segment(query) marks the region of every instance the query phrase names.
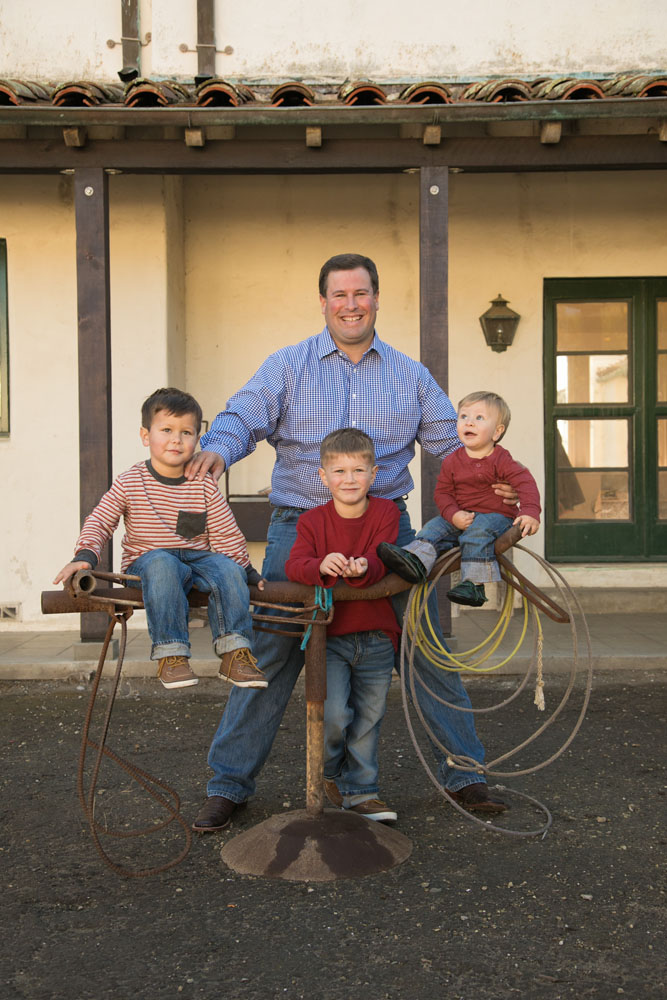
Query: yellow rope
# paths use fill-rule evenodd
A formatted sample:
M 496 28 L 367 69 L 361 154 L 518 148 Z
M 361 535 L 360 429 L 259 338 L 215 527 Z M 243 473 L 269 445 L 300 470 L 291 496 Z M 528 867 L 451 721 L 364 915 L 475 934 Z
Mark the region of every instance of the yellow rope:
M 416 642 L 423 655 L 432 663 L 441 669 L 453 672 L 489 673 L 498 669 L 510 661 L 519 650 L 525 638 L 528 626 L 529 613 L 533 613 L 536 618 L 538 633 L 538 688 L 536 688 L 536 705 L 538 696 L 537 689 L 542 693 L 542 631 L 540 619 L 535 608 L 529 605 L 525 597 L 523 599 L 523 624 L 520 636 L 513 650 L 503 659 L 494 665 L 485 667 L 480 666 L 492 656 L 503 640 L 511 619 L 513 589 L 507 585 L 502 609 L 496 625 L 490 634 L 478 645 L 456 656 L 444 647 L 435 633 L 428 610 L 427 599 L 428 584 L 424 583 L 415 589 L 409 604 L 406 619 L 409 638 L 413 639 L 416 630 Z M 470 657 L 479 652 L 481 656 L 469 663 Z

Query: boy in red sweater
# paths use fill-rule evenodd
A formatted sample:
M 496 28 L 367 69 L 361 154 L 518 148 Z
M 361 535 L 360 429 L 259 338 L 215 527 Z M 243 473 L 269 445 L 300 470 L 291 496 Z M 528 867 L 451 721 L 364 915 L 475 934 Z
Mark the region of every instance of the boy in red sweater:
M 75 558 L 59 572 L 53 583 L 65 582 L 80 569 L 95 569 L 103 546 L 112 536 L 122 515 L 125 527 L 121 572 L 139 576 L 152 646 L 151 659 L 159 660 L 157 674 L 165 688 L 181 688 L 199 683 L 190 666 L 187 594 L 193 586 L 209 595 L 208 614 L 216 654 L 221 658 L 219 676 L 239 687 L 266 688 L 268 684 L 251 651 L 252 623 L 249 607 L 248 583 L 255 583 L 263 590 L 263 582 L 250 564 L 246 542 L 227 503 L 210 474 L 203 480 L 188 481 L 183 472 L 198 443 L 203 411 L 192 395 L 173 388 L 160 388 L 143 403 L 141 438 L 151 457 L 120 474 L 85 521 L 75 548 Z
M 377 821 L 394 822 L 398 815 L 379 798 L 377 748 L 400 630 L 389 598 L 376 600 L 339 602 L 327 631 L 327 695 L 325 703 L 325 790 L 330 803 Z M 377 472 L 373 441 L 356 428 L 343 428 L 328 435 L 321 444 L 319 475 L 333 496 L 330 502 L 302 513 L 297 523 L 297 538 L 285 567 L 288 580 L 329 588 L 340 578 L 351 587 L 368 587 L 387 573 L 375 550 L 380 542 L 396 542 L 400 513 L 394 501 L 367 496 Z
M 453 603 L 479 607 L 487 601 L 483 582 L 500 580 L 500 573 L 494 554 L 494 542 L 513 524 L 521 526 L 522 536 L 534 534 L 538 529 L 541 509 L 538 488 L 531 473 L 498 444 L 507 430 L 511 415 L 508 405 L 499 395 L 489 392 L 475 392 L 464 397 L 459 404 L 457 414 L 457 432 L 463 446 L 443 460 L 435 489 L 434 500 L 441 514 L 427 523 L 406 548 L 382 543 L 377 553 L 388 568 L 414 583 L 424 582 L 438 555 L 458 543 L 461 548 L 461 582 L 446 594 Z M 507 506 L 491 487 L 498 482 L 509 483 L 518 493 L 521 513 L 515 517 L 507 516 Z

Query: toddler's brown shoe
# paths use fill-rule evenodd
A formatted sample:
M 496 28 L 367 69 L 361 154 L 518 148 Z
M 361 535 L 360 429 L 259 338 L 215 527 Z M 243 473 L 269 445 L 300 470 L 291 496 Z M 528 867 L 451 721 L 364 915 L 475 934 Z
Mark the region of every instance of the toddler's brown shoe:
M 237 686 L 244 688 L 268 688 L 268 682 L 261 671 L 257 666 L 257 662 L 248 647 L 241 647 L 222 654 L 219 672 L 219 676 Z

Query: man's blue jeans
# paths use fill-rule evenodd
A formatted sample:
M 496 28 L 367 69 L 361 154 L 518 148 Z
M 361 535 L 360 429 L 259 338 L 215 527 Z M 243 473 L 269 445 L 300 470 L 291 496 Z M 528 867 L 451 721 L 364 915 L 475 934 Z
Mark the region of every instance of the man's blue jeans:
M 494 544 L 496 539 L 511 527 L 514 518 L 497 513 L 491 513 L 476 513 L 471 525 L 462 531 L 442 517 L 438 516 L 427 522 L 417 534 L 417 538 L 430 542 L 439 554 L 449 549 L 458 542 L 461 549 L 461 579 L 480 584 L 501 580 L 498 564 L 495 558 Z
M 255 792 L 255 780 L 269 753 L 290 696 L 304 662 L 304 654 L 300 649 L 301 634 L 292 637 L 256 631 L 253 643 L 254 652 L 270 686 L 265 690 L 233 688 L 209 752 L 208 762 L 214 773 L 207 786 L 208 795 L 222 795 L 235 802 L 243 802 Z M 482 764 L 485 750 L 477 737 L 469 698 L 458 673 L 441 670 L 419 653 L 414 657 L 417 668 L 426 685 L 440 698 L 469 711 L 459 711 L 442 704 L 417 685 L 419 703 L 429 727 L 450 752 L 470 756 Z M 296 523 L 302 511 L 295 508 L 277 508 L 272 514 L 262 574 L 266 580 L 285 580 L 284 567 L 296 537 Z M 439 778 L 446 787 L 453 790 L 484 780 L 481 776 L 457 771 L 448 766 L 444 755 L 434 748 L 438 761 Z M 397 544 L 405 545 L 416 536 L 403 501 L 398 501 L 401 514 Z M 409 595 L 409 590 L 391 599 L 398 621 L 402 622 Z M 434 595 L 428 609 L 435 627 L 438 621 L 437 601 Z
M 324 748 L 324 774 L 326 778 L 334 779 L 347 807 L 377 796 L 379 791 L 377 749 L 395 657 L 393 644 L 384 632 L 369 631 L 328 637 L 326 654 L 327 692 L 324 710 L 325 721 Z
M 252 640 L 252 620 L 249 608 L 249 594 L 245 570 L 230 558 L 220 553 L 188 549 L 156 549 L 140 555 L 125 572 L 140 576 L 149 632 L 152 642 L 151 660 L 174 655 L 191 656 L 188 625 L 189 606 L 187 596 L 192 587 L 209 594 L 208 615 L 216 654 L 221 655 L 225 652 L 242 647 L 250 647 Z

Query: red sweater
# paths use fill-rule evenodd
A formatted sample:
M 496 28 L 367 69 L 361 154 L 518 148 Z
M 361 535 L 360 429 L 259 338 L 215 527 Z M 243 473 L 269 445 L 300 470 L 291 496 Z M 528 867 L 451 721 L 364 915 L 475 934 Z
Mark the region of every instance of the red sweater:
M 434 494 L 434 500 L 443 518 L 451 523 L 452 517 L 459 509 L 479 513 L 499 513 L 509 517 L 516 516 L 516 510 L 503 503 L 503 499 L 492 490 L 491 485 L 498 482 L 508 482 L 518 493 L 521 514 L 526 514 L 539 520 L 541 511 L 539 493 L 536 482 L 528 469 L 513 459 L 509 452 L 497 444 L 490 454 L 480 459 L 470 457 L 462 447 L 446 457 L 442 462 Z
M 367 573 L 362 577 L 340 578 L 351 587 L 365 588 L 381 579 L 386 573 L 386 569 L 376 554 L 376 546 L 383 541 L 395 543 L 398 536 L 400 512 L 393 501 L 370 496 L 368 509 L 358 518 L 343 518 L 336 512 L 333 501 L 307 511 L 300 516 L 297 525 L 297 538 L 285 567 L 288 579 L 308 585 L 331 588 L 339 578 L 333 575 L 321 576 L 319 568 L 322 559 L 331 552 L 341 552 L 348 557 L 365 557 L 369 563 Z M 335 605 L 334 618 L 328 629 L 329 635 L 342 635 L 377 630 L 385 632 L 397 648 L 400 629 L 389 598 L 373 600 L 342 601 Z

